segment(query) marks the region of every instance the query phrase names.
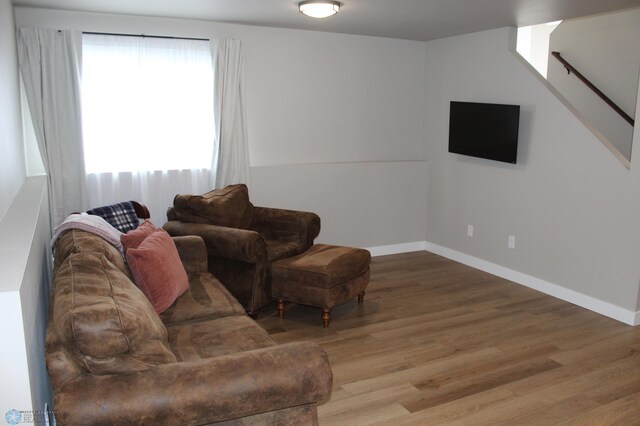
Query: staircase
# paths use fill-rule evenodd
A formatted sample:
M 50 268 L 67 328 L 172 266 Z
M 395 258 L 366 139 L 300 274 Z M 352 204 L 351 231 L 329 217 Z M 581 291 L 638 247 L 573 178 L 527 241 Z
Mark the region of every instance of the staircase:
M 522 28 L 518 32 L 518 51 L 546 79 L 563 102 L 570 105 L 572 111 L 612 152 L 629 169 L 632 148 L 640 65 L 640 21 L 640 8 L 626 11 Z

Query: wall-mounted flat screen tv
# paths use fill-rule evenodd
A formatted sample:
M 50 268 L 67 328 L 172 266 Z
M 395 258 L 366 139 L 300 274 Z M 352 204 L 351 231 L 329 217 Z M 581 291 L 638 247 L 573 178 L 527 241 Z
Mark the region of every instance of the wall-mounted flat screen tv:
M 449 139 L 449 152 L 492 160 L 516 164 L 517 158 L 518 134 L 520 105 L 512 105 L 479 103 L 451 101 L 450 106 Z

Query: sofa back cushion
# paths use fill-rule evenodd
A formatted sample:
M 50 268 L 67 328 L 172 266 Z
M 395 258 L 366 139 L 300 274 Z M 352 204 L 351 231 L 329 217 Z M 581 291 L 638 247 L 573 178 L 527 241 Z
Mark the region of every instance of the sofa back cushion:
M 228 186 L 222 189 L 216 189 L 201 195 L 191 195 L 179 194 L 175 196 L 173 213 L 176 220 L 195 223 L 202 223 L 235 228 L 246 229 L 250 227 L 253 216 L 253 206 L 249 200 L 248 190 L 245 184 L 237 184 Z
M 132 276 L 121 252 L 115 247 L 96 234 L 78 229 L 71 229 L 66 231 L 56 240 L 55 249 L 54 267 L 59 267 L 71 254 L 86 253 L 93 253 L 97 255 L 103 255 L 114 265 L 128 277 Z
M 91 253 L 70 254 L 54 273 L 53 316 L 56 331 L 67 351 L 82 368 L 91 373 L 98 375 L 128 373 L 147 369 L 155 365 L 175 362 L 176 358 L 169 348 L 167 338 L 167 332 L 158 315 L 140 290 L 116 267 L 103 255 Z

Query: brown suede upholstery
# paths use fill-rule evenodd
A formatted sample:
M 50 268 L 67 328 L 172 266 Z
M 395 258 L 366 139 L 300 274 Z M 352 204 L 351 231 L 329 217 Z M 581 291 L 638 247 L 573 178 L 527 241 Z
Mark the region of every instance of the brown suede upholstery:
M 167 331 L 156 312 L 143 294 L 131 282 L 125 275 L 102 255 L 91 253 L 80 253 L 70 255 L 55 272 L 54 280 L 55 284 L 53 296 L 53 323 L 67 351 L 76 362 L 89 372 L 97 375 L 129 373 L 146 369 L 159 364 L 175 362 L 176 357 L 169 349 L 167 342 Z
M 126 264 L 121 252 L 117 248 L 101 239 L 96 239 L 94 234 L 76 229 L 71 229 L 60 236 L 55 245 L 54 268 L 58 268 L 63 261 L 70 255 L 76 253 L 98 253 L 103 255 L 114 265 L 123 272 L 130 278 L 132 278 L 131 272 Z
M 160 316 L 120 268 L 114 265 L 106 254 L 111 251 L 104 239 L 84 231 L 69 230 L 56 241 L 56 257 L 46 341 L 46 360 L 54 395 L 57 423 L 65 425 L 182 425 L 317 424 L 316 404 L 328 398 L 333 380 L 326 353 L 316 344 L 308 342 L 277 345 L 263 328 L 246 316 L 242 307 L 208 270 L 206 249 L 202 239 L 194 236 L 174 239 L 189 279 L 190 289 Z
M 179 361 L 192 361 L 209 358 L 273 346 L 276 344 L 264 329 L 257 327 L 254 321 L 245 315 L 207 321 L 193 322 L 170 325 L 168 329 L 170 346 Z
M 281 317 L 285 311 L 282 301 L 288 301 L 323 308 L 323 324 L 328 327 L 330 315 L 330 310 L 335 306 L 346 302 L 359 295 L 360 303 L 369 281 L 369 267 L 371 257 L 369 251 L 362 249 L 321 244 L 317 244 L 304 253 L 294 257 L 277 261 L 273 264 L 272 273 L 272 295 L 279 300 L 278 309 Z
M 298 255 L 311 247 L 320 230 L 320 219 L 315 213 L 251 206 L 252 215 L 250 224 L 246 230 L 243 226 L 220 226 L 220 217 L 226 210 L 214 213 L 210 219 L 192 215 L 193 210 L 202 203 L 197 196 L 177 195 L 174 200 L 174 206 L 167 211 L 168 222 L 162 227 L 172 236 L 198 235 L 204 239 L 209 255 L 209 269 L 224 285 L 244 307 L 247 312 L 254 314 L 271 300 L 271 264 L 278 260 Z M 245 205 L 238 202 L 238 193 L 246 194 L 246 185 L 234 185 L 215 191 L 218 203 L 225 193 L 231 195 L 236 206 L 244 212 L 248 211 L 251 203 L 243 198 Z M 216 210 L 211 203 L 209 212 Z M 201 209 L 199 214 L 204 214 Z
M 221 189 L 216 189 L 202 195 L 176 195 L 174 199 L 174 205 L 177 219 L 186 222 L 202 223 L 235 228 L 247 229 L 251 223 L 253 214 L 253 206 L 250 202 L 248 192 L 246 185 L 239 184 L 237 185 L 231 185 Z

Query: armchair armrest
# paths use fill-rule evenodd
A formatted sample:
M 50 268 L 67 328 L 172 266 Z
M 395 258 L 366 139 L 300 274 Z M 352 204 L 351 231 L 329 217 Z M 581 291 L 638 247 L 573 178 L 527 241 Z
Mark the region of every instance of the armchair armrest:
M 172 238 L 176 246 L 178 253 L 187 273 L 208 272 L 208 264 L 207 249 L 202 238 L 197 236 L 178 236 Z
M 297 235 L 300 240 L 304 245 L 306 249 L 312 246 L 315 238 L 319 235 L 321 227 L 321 219 L 316 213 L 264 207 L 254 207 L 253 223 L 252 227 L 261 232 L 273 231 L 277 233 L 283 232 L 289 232 Z
M 249 263 L 256 263 L 267 260 L 267 252 L 265 240 L 258 233 L 253 231 L 206 224 L 189 223 L 178 221 L 169 221 L 162 226 L 171 236 L 182 236 L 195 235 L 201 237 L 204 241 L 209 255 L 222 258 L 242 261 Z
M 205 424 L 257 414 L 325 400 L 330 394 L 332 383 L 332 374 L 327 355 L 317 344 L 309 342 L 299 342 L 191 362 L 181 362 L 163 365 L 133 374 L 104 376 L 85 375 L 68 382 L 56 396 L 57 421 L 61 424 L 69 425 L 144 424 L 185 425 Z

